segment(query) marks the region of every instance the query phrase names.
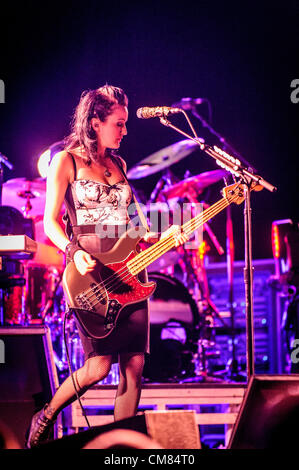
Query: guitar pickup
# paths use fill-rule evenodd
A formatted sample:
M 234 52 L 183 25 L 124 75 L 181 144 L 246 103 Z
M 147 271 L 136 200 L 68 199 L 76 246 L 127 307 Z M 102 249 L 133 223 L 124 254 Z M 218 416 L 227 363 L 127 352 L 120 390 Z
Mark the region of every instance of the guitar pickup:
M 92 291 L 98 302 L 104 305 L 107 303 L 107 298 L 106 291 L 103 289 L 99 289 L 98 285 L 95 283 L 91 283 L 91 285 L 90 286 Z

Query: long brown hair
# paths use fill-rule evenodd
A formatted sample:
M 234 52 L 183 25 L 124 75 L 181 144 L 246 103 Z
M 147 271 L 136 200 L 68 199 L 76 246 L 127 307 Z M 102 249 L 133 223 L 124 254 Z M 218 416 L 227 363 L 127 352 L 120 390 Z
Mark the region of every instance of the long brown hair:
M 91 119 L 95 117 L 99 118 L 103 123 L 113 111 L 113 107 L 117 104 L 123 106 L 128 106 L 128 98 L 122 89 L 106 84 L 106 85 L 94 90 L 87 90 L 82 93 L 79 103 L 76 108 L 71 123 L 71 132 L 69 136 L 65 138 L 65 150 L 68 151 L 78 147 L 83 147 L 87 155 L 86 164 L 90 165 L 92 161 L 96 161 L 97 151 L 97 143 L 96 134 L 91 124 Z

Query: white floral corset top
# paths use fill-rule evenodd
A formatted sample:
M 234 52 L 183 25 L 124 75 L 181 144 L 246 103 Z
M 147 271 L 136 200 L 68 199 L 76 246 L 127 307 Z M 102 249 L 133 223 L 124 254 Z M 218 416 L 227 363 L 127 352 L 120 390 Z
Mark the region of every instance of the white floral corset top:
M 74 202 L 77 221 L 77 225 L 91 225 L 95 224 L 118 225 L 124 225 L 129 222 L 129 218 L 127 209 L 130 203 L 132 196 L 132 192 L 128 183 L 124 181 L 111 185 L 87 179 L 73 181 L 71 185 L 72 194 Z

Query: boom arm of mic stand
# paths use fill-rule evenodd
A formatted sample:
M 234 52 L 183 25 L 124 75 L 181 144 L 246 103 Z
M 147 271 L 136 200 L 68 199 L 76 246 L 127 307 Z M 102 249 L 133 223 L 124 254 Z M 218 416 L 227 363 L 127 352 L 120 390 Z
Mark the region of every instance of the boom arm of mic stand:
M 200 139 L 197 135 L 194 129 L 192 128 L 195 137 L 191 137 L 191 136 L 175 126 L 165 117 L 161 117 L 160 120 L 161 123 L 166 126 L 172 128 L 183 135 L 189 139 L 193 141 L 201 147 L 205 145 L 200 141 Z M 186 117 L 186 113 L 182 110 L 182 111 Z M 189 121 L 188 117 L 187 120 Z
M 277 191 L 277 187 L 274 186 L 270 183 L 265 180 L 260 176 L 255 174 L 247 168 L 242 165 L 240 161 L 215 146 L 213 148 L 204 143 L 200 141 L 200 138 L 196 134 L 194 130 L 195 137 L 190 136 L 190 135 L 173 125 L 169 120 L 164 117 L 160 117 L 160 122 L 164 125 L 172 128 L 186 137 L 199 145 L 202 151 L 203 151 L 215 159 L 217 164 L 221 166 L 233 174 L 241 178 L 247 182 L 251 180 L 262 186 L 266 189 L 271 192 Z
M 243 163 L 249 166 L 249 164 L 242 155 L 241 155 L 234 149 L 232 145 L 227 142 L 225 138 L 221 135 L 214 129 L 212 127 L 194 108 L 192 111 L 193 115 L 201 121 L 202 126 L 207 128 L 213 136 L 214 134 L 224 146 L 226 148 L 230 151 L 234 153 L 234 155 L 241 159 Z

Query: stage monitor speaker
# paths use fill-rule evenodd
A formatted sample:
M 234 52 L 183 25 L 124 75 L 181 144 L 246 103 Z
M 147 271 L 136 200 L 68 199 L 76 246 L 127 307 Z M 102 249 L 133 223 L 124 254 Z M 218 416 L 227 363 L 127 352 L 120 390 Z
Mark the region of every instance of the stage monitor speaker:
M 56 390 L 59 384 L 53 353 L 50 331 L 47 327 L 39 326 L 22 327 L 18 326 L 0 327 L 0 421 L 12 431 L 22 447 L 24 446 L 26 431 L 34 413 L 42 408 Z M 61 432 L 56 424 L 54 435 L 59 436 Z
M 253 376 L 250 380 L 231 437 L 228 448 L 233 449 L 279 449 L 284 448 L 288 449 L 297 448 L 298 444 L 298 439 L 297 432 L 293 431 L 298 428 L 299 418 L 299 375 L 295 374 L 289 375 L 267 375 Z
M 42 448 L 47 447 L 47 449 L 70 449 L 97 448 L 155 448 L 155 444 L 164 449 L 201 449 L 199 428 L 196 422 L 196 414 L 194 410 L 172 410 L 170 411 L 146 411 L 139 415 L 102 426 L 96 426 L 88 430 L 46 443 L 41 446 Z M 116 429 L 123 433 L 115 433 Z

